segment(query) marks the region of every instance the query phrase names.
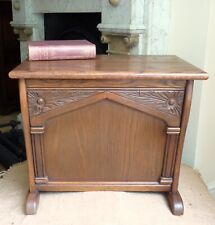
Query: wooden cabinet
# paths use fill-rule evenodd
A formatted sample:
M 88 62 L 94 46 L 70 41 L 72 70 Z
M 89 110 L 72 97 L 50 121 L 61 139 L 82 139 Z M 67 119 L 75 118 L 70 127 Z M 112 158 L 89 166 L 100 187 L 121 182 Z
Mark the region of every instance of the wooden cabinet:
M 39 197 L 39 191 L 80 191 L 103 190 L 126 191 L 150 191 L 167 193 L 171 211 L 176 215 L 183 215 L 183 203 L 178 190 L 179 171 L 184 138 L 190 109 L 193 83 L 193 79 L 207 79 L 207 74 L 174 56 L 147 56 L 99 56 L 94 60 L 89 60 L 25 62 L 10 73 L 10 77 L 20 79 L 20 88 L 21 104 L 29 168 L 29 176 L 30 190 L 27 202 L 27 214 L 35 214 Z

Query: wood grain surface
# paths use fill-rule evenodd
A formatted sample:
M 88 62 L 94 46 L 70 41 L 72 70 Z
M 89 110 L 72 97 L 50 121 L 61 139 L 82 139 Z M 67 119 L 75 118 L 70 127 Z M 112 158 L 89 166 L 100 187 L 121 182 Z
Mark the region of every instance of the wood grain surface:
M 100 102 L 54 118 L 46 122 L 46 131 L 44 135 L 44 155 L 47 175 L 50 181 L 121 181 L 158 181 L 161 175 L 164 155 L 166 131 L 164 122 L 133 109 L 107 100 L 104 100 Z M 153 143 L 151 140 L 153 136 Z
M 51 61 L 42 61 L 34 62 L 26 61 L 19 66 L 8 75 L 12 78 L 19 78 L 42 79 L 147 79 L 180 80 L 208 79 L 208 74 L 175 56 L 138 56 L 100 55 L 95 58 L 97 59 L 85 60 L 73 60 Z

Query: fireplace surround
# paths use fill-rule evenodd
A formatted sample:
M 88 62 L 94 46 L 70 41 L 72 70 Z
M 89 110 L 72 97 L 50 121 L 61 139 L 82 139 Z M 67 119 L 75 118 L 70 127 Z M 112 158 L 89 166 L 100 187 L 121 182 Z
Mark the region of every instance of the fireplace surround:
M 170 6 L 171 0 L 87 0 L 89 1 L 81 0 L 77 1 L 73 0 L 61 0 L 60 3 L 56 0 L 12 0 L 13 10 L 13 20 L 10 25 L 14 27 L 14 32 L 19 35 L 20 46 L 21 50 L 21 59 L 24 60 L 27 56 L 27 42 L 30 40 L 45 40 L 44 15 L 50 13 L 101 13 L 101 22 L 97 25 L 97 29 L 101 32 L 101 42 L 108 45 L 107 53 L 112 54 L 143 55 L 141 54 L 166 54 L 167 50 L 168 36 L 170 13 Z

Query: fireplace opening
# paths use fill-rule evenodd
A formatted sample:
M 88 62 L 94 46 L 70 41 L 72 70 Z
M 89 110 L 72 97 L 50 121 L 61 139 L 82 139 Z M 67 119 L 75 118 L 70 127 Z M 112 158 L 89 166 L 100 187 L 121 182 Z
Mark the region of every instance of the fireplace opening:
M 96 50 L 97 54 L 106 54 L 107 45 L 100 42 L 101 32 L 97 29 L 97 25 L 101 22 L 101 13 L 48 13 L 44 15 L 45 38 L 45 40 L 81 40 L 85 39 L 96 45 Z

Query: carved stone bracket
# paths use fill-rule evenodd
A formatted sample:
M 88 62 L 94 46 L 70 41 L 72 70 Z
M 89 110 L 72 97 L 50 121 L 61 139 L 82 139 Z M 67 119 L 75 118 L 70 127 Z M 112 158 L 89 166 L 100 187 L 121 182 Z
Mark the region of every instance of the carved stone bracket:
M 108 0 L 111 5 L 113 6 L 117 6 L 119 4 L 119 0 Z
M 131 35 L 126 37 L 125 36 L 124 41 L 125 43 L 128 48 L 132 48 L 136 46 L 138 43 L 138 35 Z
M 101 38 L 101 42 L 107 44 L 109 44 L 111 42 L 111 38 L 107 35 L 102 35 Z
M 139 40 L 139 34 L 126 34 L 108 33 L 103 33 L 101 37 L 101 42 L 109 44 L 109 47 L 107 51 L 108 53 L 117 54 L 123 54 L 128 55 L 130 54 L 130 50 L 138 44 Z
M 11 25 L 14 29 L 14 33 L 19 35 L 19 36 L 18 40 L 23 41 L 25 41 L 30 40 L 33 33 L 33 27 L 32 25 L 18 24 L 11 23 Z
M 18 11 L 21 9 L 21 5 L 19 0 L 15 0 L 14 2 L 13 0 L 13 8 Z

